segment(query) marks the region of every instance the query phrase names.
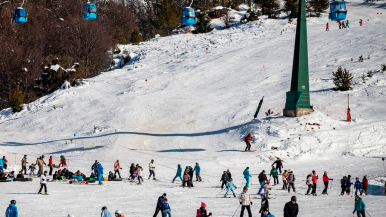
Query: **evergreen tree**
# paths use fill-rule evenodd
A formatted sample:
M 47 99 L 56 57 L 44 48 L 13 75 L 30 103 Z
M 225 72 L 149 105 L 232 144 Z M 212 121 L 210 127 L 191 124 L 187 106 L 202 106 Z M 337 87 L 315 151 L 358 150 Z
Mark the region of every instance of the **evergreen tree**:
M 13 112 L 20 112 L 22 110 L 22 106 L 23 102 L 25 96 L 20 89 L 20 86 L 18 85 L 17 84 L 16 88 L 10 98 L 9 103 L 10 107 L 11 107 Z
M 329 3 L 328 0 L 310 0 L 309 2 L 311 9 L 312 12 L 318 17 L 320 17 L 321 13 L 324 13 L 326 9 L 330 8 L 329 7 Z
M 131 43 L 135 45 L 139 45 L 139 44 L 141 41 L 141 36 L 137 27 L 136 26 L 131 34 Z
M 159 7 L 158 8 L 157 15 L 157 19 L 161 26 L 167 30 L 168 31 L 168 35 L 170 35 L 170 30 L 177 26 L 179 23 L 181 14 L 177 7 L 176 3 L 172 0 L 162 0 Z
M 294 18 L 296 18 L 298 14 L 298 0 L 285 0 L 285 3 L 283 11 L 286 12 L 290 21 Z
M 351 82 L 353 78 L 352 73 L 349 73 L 349 71 L 345 69 L 342 69 L 342 67 L 338 67 L 338 69 L 336 72 L 332 72 L 333 78 L 333 83 L 335 84 L 336 88 L 336 90 L 345 91 L 350 90 L 351 88 Z
M 194 24 L 195 29 L 194 33 L 196 34 L 201 33 L 205 33 L 210 32 L 214 29 L 213 28 L 210 23 L 209 17 L 205 14 L 207 13 L 196 13 L 197 19 L 198 19 L 196 24 Z
M 262 2 L 262 10 L 265 15 L 268 15 L 268 18 L 275 18 L 280 12 L 280 7 L 279 3 L 275 0 L 266 0 Z

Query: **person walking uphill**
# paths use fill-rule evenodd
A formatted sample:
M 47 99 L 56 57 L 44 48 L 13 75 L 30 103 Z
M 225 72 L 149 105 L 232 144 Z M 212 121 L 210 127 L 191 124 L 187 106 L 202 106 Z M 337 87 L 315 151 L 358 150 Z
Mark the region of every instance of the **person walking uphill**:
M 265 172 L 265 170 L 263 170 L 259 175 L 259 182 L 261 186 L 259 190 L 258 194 L 260 194 L 264 187 L 265 182 L 267 179 Z
M 233 180 L 234 179 L 230 179 L 230 181 L 228 181 L 226 185 L 227 189 L 227 191 L 224 196 L 225 197 L 227 197 L 228 194 L 231 190 L 234 196 L 235 198 L 236 196 L 236 195 L 233 189 L 233 188 L 237 189 L 238 188 L 234 185 Z
M 245 151 L 250 151 L 251 145 L 250 143 L 252 139 L 253 142 L 252 135 L 251 133 L 247 135 L 244 139 L 245 143 L 246 141 L 246 146 Z
M 6 208 L 5 217 L 18 217 L 18 210 L 16 206 L 16 202 L 15 200 L 11 200 L 9 205 L 7 209 Z
M 274 185 L 279 184 L 278 177 L 278 173 L 277 169 L 275 169 L 272 165 L 272 168 L 270 172 L 270 177 L 272 177 L 273 175 L 274 181 Z
M 97 185 L 103 185 L 102 181 L 103 171 L 104 169 L 102 165 L 98 162 L 98 164 L 96 168 L 97 170 L 99 184 Z
M 153 158 L 149 164 L 149 174 L 150 174 L 148 178 L 149 180 L 153 174 L 153 180 L 156 180 L 155 173 L 155 168 L 154 161 Z
M 108 211 L 106 206 L 103 206 L 101 210 L 102 210 L 101 215 L 101 217 L 112 217 L 110 212 Z
M 243 173 L 245 180 L 246 178 L 246 183 L 245 187 L 247 187 L 248 189 L 249 185 L 249 178 L 253 176 L 250 175 L 249 168 L 248 166 L 244 171 Z
M 163 203 L 166 198 L 167 200 L 166 195 L 166 193 L 165 193 L 159 197 L 157 203 L 156 209 L 154 214 L 153 217 L 157 217 L 158 214 L 161 210 L 161 214 L 163 217 Z
M 43 194 L 41 193 L 43 188 L 44 186 L 45 194 L 47 194 L 47 188 L 46 183 L 47 185 L 47 181 L 46 174 L 47 176 L 47 171 L 45 171 L 44 174 L 43 173 L 40 177 L 40 184 L 41 186 L 39 191 L 38 194 Z
M 199 165 L 196 161 L 196 164 L 193 171 L 195 171 L 196 177 L 196 181 L 197 181 L 201 182 L 202 180 L 200 174 L 200 170 L 201 170 Z
M 355 201 L 353 215 L 356 211 L 357 213 L 357 217 L 366 217 L 365 211 L 366 207 L 366 206 L 361 197 L 357 195 L 355 197 Z
M 283 166 L 282 162 L 284 162 L 279 158 L 277 157 L 277 160 L 270 166 L 274 166 L 276 163 L 276 168 L 279 172 L 281 175 L 282 171 L 281 168 L 282 170 Z
M 196 217 L 208 217 L 212 215 L 212 213 L 207 214 L 206 205 L 204 202 L 201 202 L 201 206 L 198 210 L 197 208 L 197 212 Z
M 299 212 L 299 207 L 297 203 L 296 204 L 297 199 L 296 196 L 292 196 L 291 199 L 291 201 L 286 203 L 284 209 L 284 217 L 297 217 Z
M 181 182 L 183 182 L 183 178 L 181 177 L 182 173 L 182 168 L 180 164 L 178 164 L 178 166 L 176 174 L 174 178 L 173 179 L 172 183 L 174 183 L 175 180 L 178 176 L 180 178 Z
M 120 167 L 119 160 L 117 160 L 114 164 L 114 172 L 115 170 L 114 175 L 115 177 L 118 172 L 119 178 L 121 178 L 120 171 L 119 170 L 123 168 Z

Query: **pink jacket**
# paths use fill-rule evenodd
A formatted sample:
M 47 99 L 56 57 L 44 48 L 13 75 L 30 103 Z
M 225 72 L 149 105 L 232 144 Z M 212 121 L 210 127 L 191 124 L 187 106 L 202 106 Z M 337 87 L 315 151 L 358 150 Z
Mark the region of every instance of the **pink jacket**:
M 189 174 L 185 174 L 183 177 L 184 182 L 185 181 L 188 181 L 190 179 L 190 175 Z
M 114 166 L 114 170 L 119 170 L 120 168 L 120 166 L 118 162 L 115 162 Z
M 201 217 L 201 208 L 199 208 L 198 210 L 197 208 L 197 213 L 196 217 Z M 209 217 L 209 215 L 206 216 Z M 205 208 L 205 210 L 206 210 L 206 209 Z

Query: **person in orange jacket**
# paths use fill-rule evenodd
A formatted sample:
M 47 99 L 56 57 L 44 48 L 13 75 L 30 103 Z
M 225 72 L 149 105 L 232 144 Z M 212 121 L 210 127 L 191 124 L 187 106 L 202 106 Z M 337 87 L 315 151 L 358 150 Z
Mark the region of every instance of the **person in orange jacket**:
M 119 170 L 123 168 L 120 167 L 119 160 L 117 160 L 114 164 L 114 171 L 115 171 L 114 175 L 115 177 L 118 172 L 119 178 L 121 178 L 121 176 Z
M 316 196 L 316 192 L 317 182 L 318 176 L 316 174 L 315 170 L 312 171 L 312 175 L 313 185 L 312 194 Z

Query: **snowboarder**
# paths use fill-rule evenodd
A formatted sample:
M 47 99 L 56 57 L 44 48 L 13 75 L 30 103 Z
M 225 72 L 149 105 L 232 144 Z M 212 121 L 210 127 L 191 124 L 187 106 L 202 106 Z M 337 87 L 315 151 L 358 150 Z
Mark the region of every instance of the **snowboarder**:
M 91 167 L 91 170 L 93 170 L 95 175 L 98 177 L 98 170 L 97 169 L 98 165 L 98 161 L 96 159 L 94 163 Z
M 16 200 L 11 200 L 9 205 L 7 209 L 6 208 L 5 217 L 18 217 L 18 210 L 16 206 Z
M 168 205 L 168 201 L 165 197 L 163 205 L 163 216 L 166 217 L 168 215 L 170 217 L 171 217 L 171 209 L 169 203 Z
M 346 191 L 347 195 L 349 195 L 349 182 L 346 176 L 344 176 L 342 180 L 341 178 L 341 190 L 342 188 L 341 192 L 341 196 L 342 194 L 343 196 Z
M 292 186 L 292 188 L 294 193 L 296 193 L 294 182 L 295 182 L 295 177 L 292 170 L 291 172 L 290 170 L 290 172 L 287 179 L 288 181 L 288 193 L 290 193 L 290 190 Z
M 284 209 L 284 217 L 296 217 L 298 216 L 299 208 L 297 202 L 296 204 L 297 199 L 296 196 L 292 196 L 291 199 L 291 201 L 286 203 Z
M 155 168 L 154 161 L 153 158 L 149 164 L 149 174 L 150 174 L 148 178 L 149 180 L 153 174 L 153 180 L 156 180 L 155 173 Z
M 315 170 L 313 170 L 312 172 L 313 186 L 312 193 L 315 197 L 317 195 L 316 192 L 317 184 L 318 174 L 317 176 Z
M 103 206 L 101 210 L 102 210 L 101 215 L 101 217 L 112 217 L 110 212 L 108 211 L 106 206 Z
M 363 23 L 363 20 L 361 18 L 359 22 L 360 24 L 361 27 Z
M 161 212 L 162 217 L 163 215 L 163 201 L 168 198 L 166 198 L 166 193 L 165 193 L 159 197 L 157 203 L 156 209 L 154 214 L 153 217 L 157 217 L 157 216 L 160 210 Z
M 196 175 L 196 181 L 197 181 L 201 182 L 202 180 L 200 174 L 200 170 L 201 170 L 199 165 L 196 161 L 196 164 L 193 171 L 197 172 L 195 173 Z
M 44 175 L 43 173 L 40 177 L 40 184 L 41 186 L 39 191 L 38 194 L 42 194 L 41 192 L 44 186 L 45 194 L 49 194 L 47 192 L 47 188 L 46 183 L 47 185 L 47 181 L 46 174 L 47 176 L 47 171 L 44 171 Z
M 130 167 L 130 175 L 129 180 L 130 178 L 133 182 L 135 178 L 135 174 L 134 176 L 136 169 L 136 168 L 133 162 Z
M 263 209 L 267 209 L 265 210 L 269 211 L 269 202 L 267 198 L 266 199 L 266 194 L 262 193 L 263 194 L 260 194 L 262 200 L 261 201 L 261 207 L 259 213 L 261 213 L 261 216 L 265 215 L 263 213 Z
M 185 171 L 183 178 L 183 185 L 181 186 L 185 187 L 186 183 L 188 187 L 191 188 L 191 184 L 189 183 L 191 183 L 191 179 L 190 175 L 186 172 Z
M 362 189 L 363 187 L 361 182 L 360 182 L 358 177 L 356 177 L 356 181 L 354 185 L 355 190 L 355 194 L 356 196 L 359 190 L 360 194 L 361 196 L 362 194 Z
M 250 195 L 248 192 L 248 187 L 245 186 L 243 189 L 243 193 L 240 194 L 239 199 L 240 205 L 242 206 L 241 210 L 240 217 L 243 217 L 245 209 L 247 209 L 248 215 L 250 217 L 252 217 L 251 208 L 250 206 L 253 204 L 251 200 Z
M 120 167 L 119 160 L 117 160 L 114 164 L 114 169 L 115 173 L 114 171 L 114 177 L 116 177 L 117 172 L 119 176 L 120 179 L 121 177 L 119 170 L 123 168 Z
M 329 25 L 327 21 L 326 27 L 326 31 L 329 31 Z
M 280 158 L 277 157 L 277 159 L 272 165 L 273 167 L 275 163 L 276 165 L 276 169 L 279 170 L 280 175 L 282 172 L 281 168 L 282 170 L 283 166 L 282 162 L 283 162 Z
M 115 216 L 118 217 L 124 217 L 126 216 L 122 215 L 122 211 L 118 210 L 115 211 Z
M 235 198 L 236 196 L 236 195 L 233 189 L 233 188 L 237 189 L 238 188 L 234 185 L 233 180 L 232 178 L 226 183 L 227 191 L 224 196 L 225 197 L 227 197 L 228 194 L 231 190 Z
M 206 205 L 204 202 L 201 202 L 201 206 L 198 210 L 197 208 L 197 212 L 196 217 L 208 217 L 212 215 L 211 211 L 209 214 L 207 214 Z
M 355 197 L 355 201 L 353 214 L 354 214 L 356 210 L 357 214 L 357 216 L 360 217 L 366 217 L 365 211 L 366 207 L 366 206 L 361 197 L 357 195 Z
M 367 176 L 366 174 L 363 178 L 362 182 L 363 186 L 363 191 L 367 196 L 368 183 Z
M 103 173 L 103 169 L 104 169 L 102 165 L 98 162 L 97 167 L 96 166 L 98 181 L 99 181 L 98 185 L 103 185 L 102 181 Z
M 249 185 L 249 178 L 252 177 L 249 172 L 249 167 L 248 167 L 244 170 L 243 174 L 245 179 L 246 179 L 246 183 L 245 187 L 247 187 L 248 189 Z
M 224 184 L 226 187 L 227 182 L 230 180 L 228 176 L 226 171 L 223 171 L 223 174 L 220 180 L 221 181 L 222 181 L 221 189 L 223 190 L 224 188 Z
M 287 170 L 284 170 L 284 173 L 282 175 L 283 186 L 282 190 L 287 190 L 287 183 L 288 185 L 287 180 L 288 175 Z
M 306 185 L 308 186 L 308 189 L 306 194 L 304 195 L 309 195 L 309 193 L 311 190 L 313 186 L 312 181 L 313 181 L 312 178 L 312 174 L 308 174 L 310 175 L 307 175 Z
M 245 143 L 246 141 L 246 146 L 245 151 L 250 151 L 251 146 L 250 141 L 253 141 L 251 132 L 250 134 L 247 135 L 244 139 Z
M 178 164 L 177 172 L 174 178 L 173 179 L 172 183 L 174 183 L 175 180 L 178 176 L 180 179 L 182 183 L 183 181 L 183 180 L 181 176 L 182 174 L 182 169 L 180 164 Z
M 24 156 L 21 161 L 22 167 L 22 171 L 24 171 L 24 175 L 27 175 L 27 163 L 28 165 L 27 159 L 27 155 L 24 155 Z
M 324 171 L 323 180 L 325 188 L 324 189 L 322 193 L 323 194 L 329 194 L 327 193 L 329 181 L 334 179 L 330 179 L 327 174 L 327 171 Z
M 277 169 L 275 169 L 272 165 L 272 168 L 270 172 L 270 177 L 272 177 L 273 175 L 274 181 L 274 185 L 279 184 L 278 177 L 278 173 Z
M 265 170 L 262 170 L 262 171 L 259 175 L 258 177 L 260 185 L 261 185 L 259 190 L 258 193 L 259 194 L 260 194 L 264 187 L 265 182 L 267 179 L 265 172 Z

